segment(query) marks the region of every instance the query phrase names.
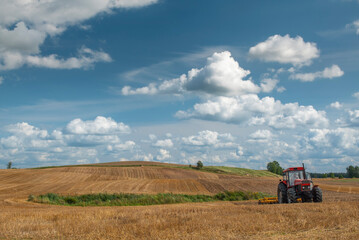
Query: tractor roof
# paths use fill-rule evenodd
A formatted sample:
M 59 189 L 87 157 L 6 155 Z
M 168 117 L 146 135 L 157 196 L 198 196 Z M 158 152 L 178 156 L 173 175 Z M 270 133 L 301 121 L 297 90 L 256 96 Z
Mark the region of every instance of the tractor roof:
M 293 168 L 288 168 L 282 172 L 298 171 L 302 171 L 305 169 L 302 167 L 291 167 Z

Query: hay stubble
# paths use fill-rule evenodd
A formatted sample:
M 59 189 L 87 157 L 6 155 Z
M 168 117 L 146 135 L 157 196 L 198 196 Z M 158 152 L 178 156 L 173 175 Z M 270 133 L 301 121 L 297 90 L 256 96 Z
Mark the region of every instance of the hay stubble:
M 284 205 L 258 205 L 254 202 L 216 202 L 134 207 L 77 207 L 55 206 L 30 203 L 25 200 L 29 194 L 40 194 L 51 192 L 66 194 L 79 194 L 101 192 L 121 192 L 148 193 L 167 192 L 197 194 L 213 194 L 223 189 L 230 190 L 262 191 L 274 194 L 278 179 L 269 178 L 256 178 L 221 175 L 180 169 L 149 167 L 125 168 L 88 167 L 27 170 L 0 170 L 0 238 L 11 239 L 148 239 L 259 239 L 267 238 L 278 239 L 296 238 L 330 239 L 359 239 L 359 194 L 324 190 L 325 202 L 318 204 L 312 203 Z M 357 182 L 350 185 L 345 183 L 345 187 L 358 187 Z

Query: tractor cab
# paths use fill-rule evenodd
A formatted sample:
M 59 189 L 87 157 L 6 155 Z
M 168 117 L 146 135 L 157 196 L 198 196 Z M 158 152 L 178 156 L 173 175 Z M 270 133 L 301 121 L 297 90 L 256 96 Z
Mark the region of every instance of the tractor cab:
M 296 167 L 292 168 L 289 168 L 283 171 L 283 181 L 287 186 L 288 187 L 293 187 L 301 184 L 307 182 L 307 184 L 310 184 L 311 180 L 310 174 L 305 172 L 305 171 L 304 167 Z M 304 181 L 307 180 L 309 181 Z

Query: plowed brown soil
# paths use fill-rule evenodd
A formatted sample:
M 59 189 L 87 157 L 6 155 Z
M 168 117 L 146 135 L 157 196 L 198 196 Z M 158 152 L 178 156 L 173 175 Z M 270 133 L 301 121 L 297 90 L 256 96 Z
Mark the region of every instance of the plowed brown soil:
M 71 167 L 40 169 L 6 170 L 0 170 L 0 196 L 7 193 L 12 195 L 14 192 L 19 196 L 26 197 L 30 194 L 39 194 L 51 192 L 65 194 L 78 194 L 104 192 L 111 193 L 127 192 L 128 193 L 153 193 L 164 192 L 195 194 L 213 194 L 227 190 L 259 191 L 271 193 L 276 192 L 270 186 L 277 182 L 277 179 L 269 178 L 255 178 L 224 175 L 176 168 L 172 168 L 150 166 L 146 167 Z
M 359 239 L 359 182 L 317 181 L 323 190 L 324 202 L 280 205 L 257 205 L 257 201 L 235 202 L 221 202 L 135 207 L 71 207 L 37 204 L 25 201 L 29 194 L 41 194 L 50 192 L 64 194 L 77 194 L 105 192 L 110 193 L 150 193 L 167 192 L 193 194 L 213 194 L 226 190 L 257 191 L 276 194 L 277 178 L 242 177 L 233 175 L 216 174 L 184 169 L 163 166 L 155 166 L 140 164 L 144 167 L 102 167 L 86 166 L 40 169 L 0 170 L 0 239 L 196 239 L 314 239 Z M 119 163 L 123 165 L 129 165 L 129 163 Z M 112 166 L 116 163 L 108 163 Z

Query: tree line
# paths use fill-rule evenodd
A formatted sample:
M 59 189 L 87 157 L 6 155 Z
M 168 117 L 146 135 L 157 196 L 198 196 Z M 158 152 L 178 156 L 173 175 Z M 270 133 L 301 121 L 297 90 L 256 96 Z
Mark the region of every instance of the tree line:
M 347 174 L 345 172 L 341 173 L 335 173 L 332 172 L 328 173 L 311 173 L 311 176 L 314 178 L 342 178 L 347 177 Z
M 314 178 L 359 178 L 359 166 L 352 166 L 352 165 L 346 168 L 347 171 L 346 172 L 338 173 L 328 172 L 330 173 L 311 173 L 311 176 Z M 273 173 L 280 175 L 282 175 L 284 170 L 277 161 L 272 161 L 267 164 L 267 170 Z
M 347 170 L 347 174 L 349 178 L 354 178 L 352 177 L 359 178 L 359 166 L 355 166 L 355 167 L 351 165 L 352 166 L 350 166 L 345 170 Z

